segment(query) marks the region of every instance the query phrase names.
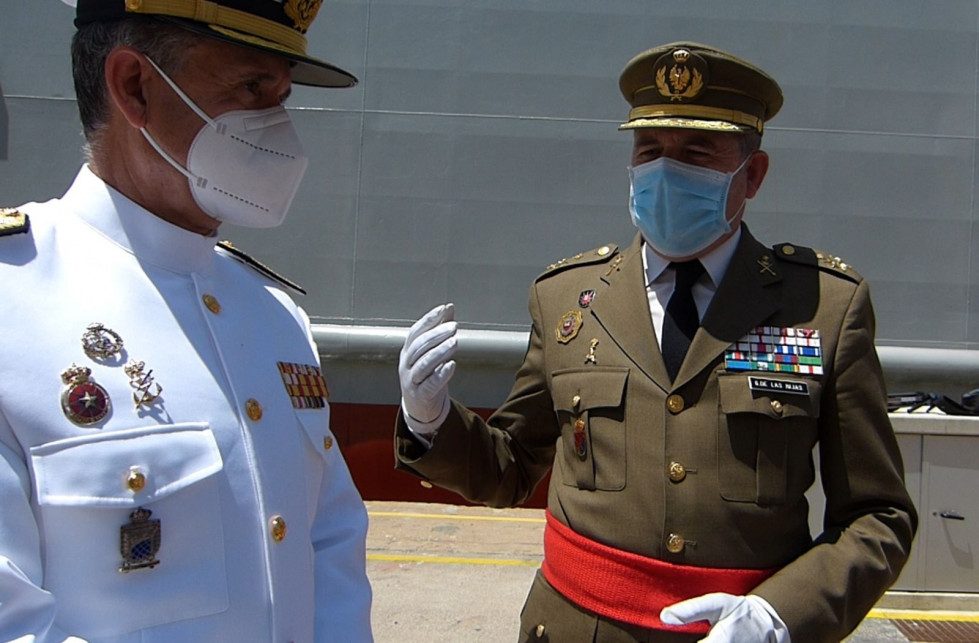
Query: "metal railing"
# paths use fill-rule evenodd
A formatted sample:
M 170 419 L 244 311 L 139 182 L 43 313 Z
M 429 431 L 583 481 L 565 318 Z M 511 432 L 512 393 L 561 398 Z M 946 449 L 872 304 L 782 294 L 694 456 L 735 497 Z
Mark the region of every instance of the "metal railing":
M 953 395 L 979 387 L 979 350 L 880 346 L 878 351 L 889 390 L 931 390 Z M 408 329 L 404 327 L 321 324 L 313 324 L 313 335 L 319 351 L 324 358 L 391 364 L 396 363 Z M 457 361 L 463 365 L 515 371 L 521 363 L 527 347 L 528 332 L 460 329 Z

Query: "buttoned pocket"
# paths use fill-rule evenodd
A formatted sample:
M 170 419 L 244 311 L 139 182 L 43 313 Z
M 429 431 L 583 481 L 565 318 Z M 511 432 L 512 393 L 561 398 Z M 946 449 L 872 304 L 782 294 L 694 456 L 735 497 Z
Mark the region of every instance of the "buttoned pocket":
M 822 383 L 816 379 L 780 373 L 774 374 L 752 372 L 720 375 L 718 379 L 720 406 L 717 439 L 717 460 L 720 494 L 727 500 L 779 506 L 789 497 L 801 495 L 812 481 L 813 471 L 811 452 L 817 438 Z
M 629 372 L 627 368 L 589 368 L 585 369 L 565 369 L 552 373 L 551 388 L 555 411 L 562 429 L 558 451 L 561 461 L 563 484 L 586 490 L 616 491 L 625 488 L 626 472 L 626 429 L 624 419 L 624 398 Z
M 186 423 L 89 434 L 32 447 L 30 462 L 43 533 L 46 588 L 57 597 L 59 626 L 87 637 L 112 636 L 172 621 L 175 615 L 187 619 L 225 611 L 229 607 L 218 473 L 223 470 L 223 461 L 213 434 L 206 423 Z M 156 537 L 159 549 L 147 558 L 138 558 L 151 550 Z M 137 542 L 145 543 L 134 551 L 127 549 Z M 112 617 L 106 616 L 106 605 L 112 605 Z M 152 512 L 147 516 L 136 513 L 140 508 Z

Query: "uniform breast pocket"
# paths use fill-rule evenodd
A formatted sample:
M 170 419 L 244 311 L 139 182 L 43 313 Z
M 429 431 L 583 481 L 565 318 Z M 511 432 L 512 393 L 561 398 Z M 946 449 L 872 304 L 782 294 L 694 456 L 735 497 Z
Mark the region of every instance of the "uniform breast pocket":
M 629 371 L 625 368 L 589 368 L 585 369 L 566 369 L 552 373 L 552 396 L 557 416 L 562 429 L 558 452 L 564 484 L 587 490 L 617 491 L 624 488 L 626 476 L 626 429 L 624 419 L 624 397 Z
M 30 457 L 44 545 L 45 586 L 58 601 L 58 624 L 64 629 L 89 638 L 114 636 L 181 618 L 188 619 L 224 611 L 229 606 L 218 475 L 224 464 L 214 436 L 206 423 L 187 423 L 90 434 L 32 447 Z
M 717 439 L 717 462 L 720 493 L 727 501 L 752 502 L 761 505 L 781 505 L 790 497 L 802 494 L 813 479 L 811 452 L 817 438 L 821 385 L 818 380 L 783 374 L 774 375 L 737 373 L 719 376 L 719 415 Z

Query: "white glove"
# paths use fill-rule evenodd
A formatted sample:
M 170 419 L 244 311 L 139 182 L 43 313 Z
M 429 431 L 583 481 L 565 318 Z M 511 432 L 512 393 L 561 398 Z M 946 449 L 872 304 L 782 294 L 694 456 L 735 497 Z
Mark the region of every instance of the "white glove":
M 423 437 L 431 437 L 447 417 L 449 409 L 448 384 L 455 370 L 456 364 L 452 359 L 457 348 L 457 325 L 454 320 L 454 305 L 450 303 L 434 308 L 416 322 L 410 329 L 399 359 L 399 375 L 402 393 L 402 407 L 409 429 Z
M 700 643 L 791 643 L 787 627 L 770 604 L 757 595 L 737 596 L 725 593 L 711 593 L 674 604 L 663 609 L 660 614 L 660 618 L 663 623 L 671 625 L 683 625 L 702 620 L 710 621 L 712 627 L 706 638 L 701 639 Z

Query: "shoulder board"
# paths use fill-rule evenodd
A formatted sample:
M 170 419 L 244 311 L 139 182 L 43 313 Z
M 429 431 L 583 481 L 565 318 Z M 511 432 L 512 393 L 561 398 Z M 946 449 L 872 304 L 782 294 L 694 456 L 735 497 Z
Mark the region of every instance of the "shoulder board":
M 0 237 L 23 233 L 27 233 L 30 228 L 30 223 L 28 215 L 13 208 L 0 208 Z
M 304 295 L 307 293 L 303 288 L 294 282 L 280 275 L 267 266 L 233 246 L 232 242 L 225 240 L 218 243 L 218 247 L 227 252 L 240 262 L 252 268 L 267 277 L 283 285 Z
M 607 262 L 617 255 L 618 249 L 615 244 L 607 244 L 597 248 L 583 253 L 579 253 L 569 258 L 563 258 L 556 262 L 549 265 L 537 278 L 539 280 L 570 267 Z
M 795 263 L 814 266 L 821 270 L 835 274 L 840 277 L 858 283 L 863 279 L 852 266 L 836 256 L 809 248 L 788 243 L 775 244 L 773 249 L 779 259 Z

